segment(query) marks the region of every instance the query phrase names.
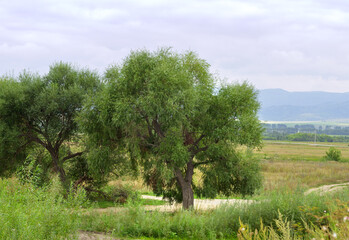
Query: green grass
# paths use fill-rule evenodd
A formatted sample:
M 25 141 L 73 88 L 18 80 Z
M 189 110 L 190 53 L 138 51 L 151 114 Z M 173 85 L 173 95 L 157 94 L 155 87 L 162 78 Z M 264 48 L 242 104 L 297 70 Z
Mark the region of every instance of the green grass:
M 277 141 L 265 141 L 262 149 L 258 151 L 256 149 L 255 154 L 262 159 L 279 161 L 283 160 L 292 161 L 325 161 L 324 157 L 331 146 L 338 148 L 342 153 L 342 162 L 349 162 L 349 147 L 347 143 L 319 143 L 299 142 Z
M 73 213 L 73 209 L 78 209 L 72 206 L 76 205 L 72 197 L 70 202 L 64 201 L 56 191 L 54 187 L 43 189 L 34 188 L 30 185 L 21 185 L 14 179 L 6 180 L 0 178 L 0 239 L 77 239 L 76 233 L 79 227 L 81 219 L 77 213 Z
M 180 211 L 169 213 L 154 211 L 146 211 L 142 205 L 162 204 L 162 201 L 145 199 L 140 201 L 136 199 L 135 203 L 126 204 L 123 211 L 104 213 L 99 213 L 91 209 L 79 210 L 86 200 L 85 196 L 82 191 L 76 195 L 72 195 L 65 199 L 61 197 L 59 187 L 54 181 L 49 188 L 34 188 L 30 185 L 20 185 L 16 179 L 0 180 L 0 225 L 0 239 L 77 239 L 77 231 L 81 230 L 106 233 L 118 238 L 175 239 L 236 239 L 240 226 L 240 220 L 252 230 L 259 228 L 261 218 L 264 225 L 274 227 L 275 219 L 278 219 L 279 212 L 291 222 L 292 230 L 303 234 L 304 221 L 309 224 L 318 224 L 316 216 L 321 217 L 331 212 L 336 199 L 349 202 L 349 190 L 332 195 L 320 197 L 316 195 L 310 195 L 304 196 L 302 189 L 291 190 L 287 188 L 276 191 L 267 191 L 255 198 L 256 202 L 250 205 L 226 205 L 214 210 L 202 211 L 198 210 L 192 211 Z M 100 207 L 108 207 L 111 202 L 99 201 Z
M 304 196 L 303 191 L 290 191 L 284 190 L 262 196 L 258 202 L 250 205 L 243 205 L 223 206 L 215 210 L 207 211 L 180 211 L 172 213 L 167 213 L 155 211 L 151 212 L 147 212 L 141 207 L 131 207 L 124 214 L 86 215 L 80 227 L 84 230 L 91 231 L 106 232 L 111 234 L 116 237 L 143 238 L 141 237 L 154 238 L 177 239 L 215 239 L 219 238 L 228 239 L 232 239 L 236 238 L 240 225 L 239 219 L 253 229 L 259 229 L 261 218 L 266 226 L 273 226 L 274 220 L 278 218 L 278 212 L 281 212 L 292 224 L 294 231 L 299 231 L 301 234 L 304 221 L 308 223 L 312 222 L 316 224 L 316 220 L 314 216 L 322 216 L 331 211 L 331 205 L 334 204 L 334 199 L 340 199 L 343 201 L 349 201 L 349 191 L 338 193 L 334 196 L 326 196 L 320 197 L 316 195 L 310 195 Z
M 95 201 L 93 205 L 92 204 L 92 208 L 102 208 L 117 207 L 121 207 L 125 205 L 123 204 L 117 203 L 113 201 L 109 201 L 101 200 L 99 201 Z M 147 205 L 154 205 L 154 206 L 158 205 L 162 205 L 166 204 L 166 201 L 162 200 L 146 199 L 137 199 L 135 204 L 142 205 L 140 206 Z

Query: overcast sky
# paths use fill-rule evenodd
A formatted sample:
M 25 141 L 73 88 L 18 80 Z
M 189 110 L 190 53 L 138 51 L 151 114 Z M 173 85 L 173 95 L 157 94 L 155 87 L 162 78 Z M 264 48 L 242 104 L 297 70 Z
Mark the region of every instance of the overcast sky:
M 81 67 L 88 67 L 102 73 L 110 64 L 119 63 L 133 50 L 144 48 L 155 51 L 158 47 L 172 47 L 179 52 L 190 50 L 194 51 L 211 65 L 211 70 L 227 82 L 247 80 L 259 89 L 280 88 L 291 91 L 316 91 L 349 92 L 349 0 L 291 0 L 287 1 L 279 0 L 232 1 L 188 0 L 163 1 L 157 0 L 130 1 L 102 0 L 56 0 L 29 1 L 25 0 L 0 0 L 0 74 L 16 74 L 24 69 L 45 74 L 52 63 L 59 61 L 71 62 Z

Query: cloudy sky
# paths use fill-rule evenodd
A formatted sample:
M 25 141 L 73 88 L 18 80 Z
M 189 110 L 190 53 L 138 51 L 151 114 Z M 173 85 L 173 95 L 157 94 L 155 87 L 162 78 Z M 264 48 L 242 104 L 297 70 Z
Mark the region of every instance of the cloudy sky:
M 111 64 L 118 63 L 133 50 L 143 48 L 155 50 L 159 47 L 172 47 L 179 52 L 190 50 L 197 52 L 199 56 L 211 64 L 211 71 L 227 82 L 247 80 L 259 89 L 280 88 L 291 91 L 316 91 L 349 92 L 349 0 L 256 0 L 246 1 L 224 0 L 176 0 L 172 1 L 150 0 L 137 1 L 133 0 L 122 1 L 112 0 L 44 0 L 40 1 L 14 0 L 0 0 L 0 75 L 8 74 L 13 75 L 25 69 L 43 74 L 47 72 L 50 64 L 60 60 L 97 70 L 102 74 L 105 68 Z

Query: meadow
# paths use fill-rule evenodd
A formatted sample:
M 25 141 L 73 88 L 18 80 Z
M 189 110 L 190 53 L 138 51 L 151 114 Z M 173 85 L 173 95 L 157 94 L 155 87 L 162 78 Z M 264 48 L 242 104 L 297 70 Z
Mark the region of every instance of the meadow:
M 264 190 L 267 191 L 283 188 L 295 189 L 300 188 L 306 189 L 328 184 L 333 184 L 345 182 L 349 182 L 349 146 L 345 143 L 318 143 L 320 144 L 305 142 L 298 143 L 288 142 L 264 141 L 264 147 L 260 150 L 256 150 L 255 153 L 261 160 L 263 176 L 264 176 Z M 324 160 L 324 157 L 330 146 L 335 147 L 340 150 L 342 154 L 342 158 L 340 162 Z
M 109 191 L 115 191 L 119 189 L 126 189 L 134 193 L 124 205 L 111 202 L 98 201 L 94 202 L 87 199 L 84 191 L 73 192 L 64 198 L 60 195 L 61 190 L 57 179 L 51 180 L 51 184 L 43 188 L 37 188 L 29 184 L 21 185 L 16 178 L 0 180 L 0 224 L 4 227 L 0 229 L 0 239 L 77 239 L 81 238 L 81 232 L 93 234 L 88 236 L 92 237 L 95 232 L 116 238 L 139 239 L 314 239 L 334 239 L 333 236 L 339 239 L 346 239 L 349 228 L 349 190 L 345 189 L 337 192 L 319 197 L 316 193 L 308 195 L 303 194 L 307 189 L 323 185 L 330 184 L 349 182 L 349 163 L 345 160 L 349 156 L 346 145 L 342 143 L 333 143 L 329 144 L 341 149 L 344 161 L 340 162 L 330 161 L 325 161 L 323 157 L 330 146 L 310 145 L 306 142 L 301 144 L 265 142 L 263 149 L 255 154 L 261 159 L 261 164 L 264 181 L 263 187 L 253 196 L 248 197 L 254 203 L 244 204 L 223 205 L 215 210 L 202 210 L 166 212 L 155 210 L 150 211 L 145 209 L 144 205 L 162 205 L 164 201 L 145 201 L 140 198 L 141 193 L 153 195 L 150 189 L 144 186 L 141 180 L 130 177 L 125 177 L 111 180 L 108 185 Z M 123 211 L 107 211 L 99 212 L 95 209 L 115 207 Z M 235 199 L 243 196 L 230 196 Z
M 334 147 L 339 149 L 342 153 L 342 161 L 349 161 L 349 148 L 348 143 L 344 143 L 330 142 L 323 143 L 317 142 L 318 143 L 310 142 L 300 142 L 278 141 L 271 141 L 265 140 L 263 146 L 262 150 L 256 150 L 255 152 L 261 159 L 270 160 L 303 161 L 324 161 L 323 158 L 330 147 Z

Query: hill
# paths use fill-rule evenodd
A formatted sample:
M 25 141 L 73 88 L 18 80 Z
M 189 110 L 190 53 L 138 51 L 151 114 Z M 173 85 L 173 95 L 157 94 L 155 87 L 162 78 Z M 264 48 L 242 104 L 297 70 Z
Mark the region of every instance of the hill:
M 336 93 L 313 91 L 315 92 L 290 92 L 280 89 L 268 89 L 264 90 L 260 90 L 259 99 L 261 103 L 260 119 L 266 121 L 323 121 L 328 120 L 349 119 L 349 92 L 343 93 Z

